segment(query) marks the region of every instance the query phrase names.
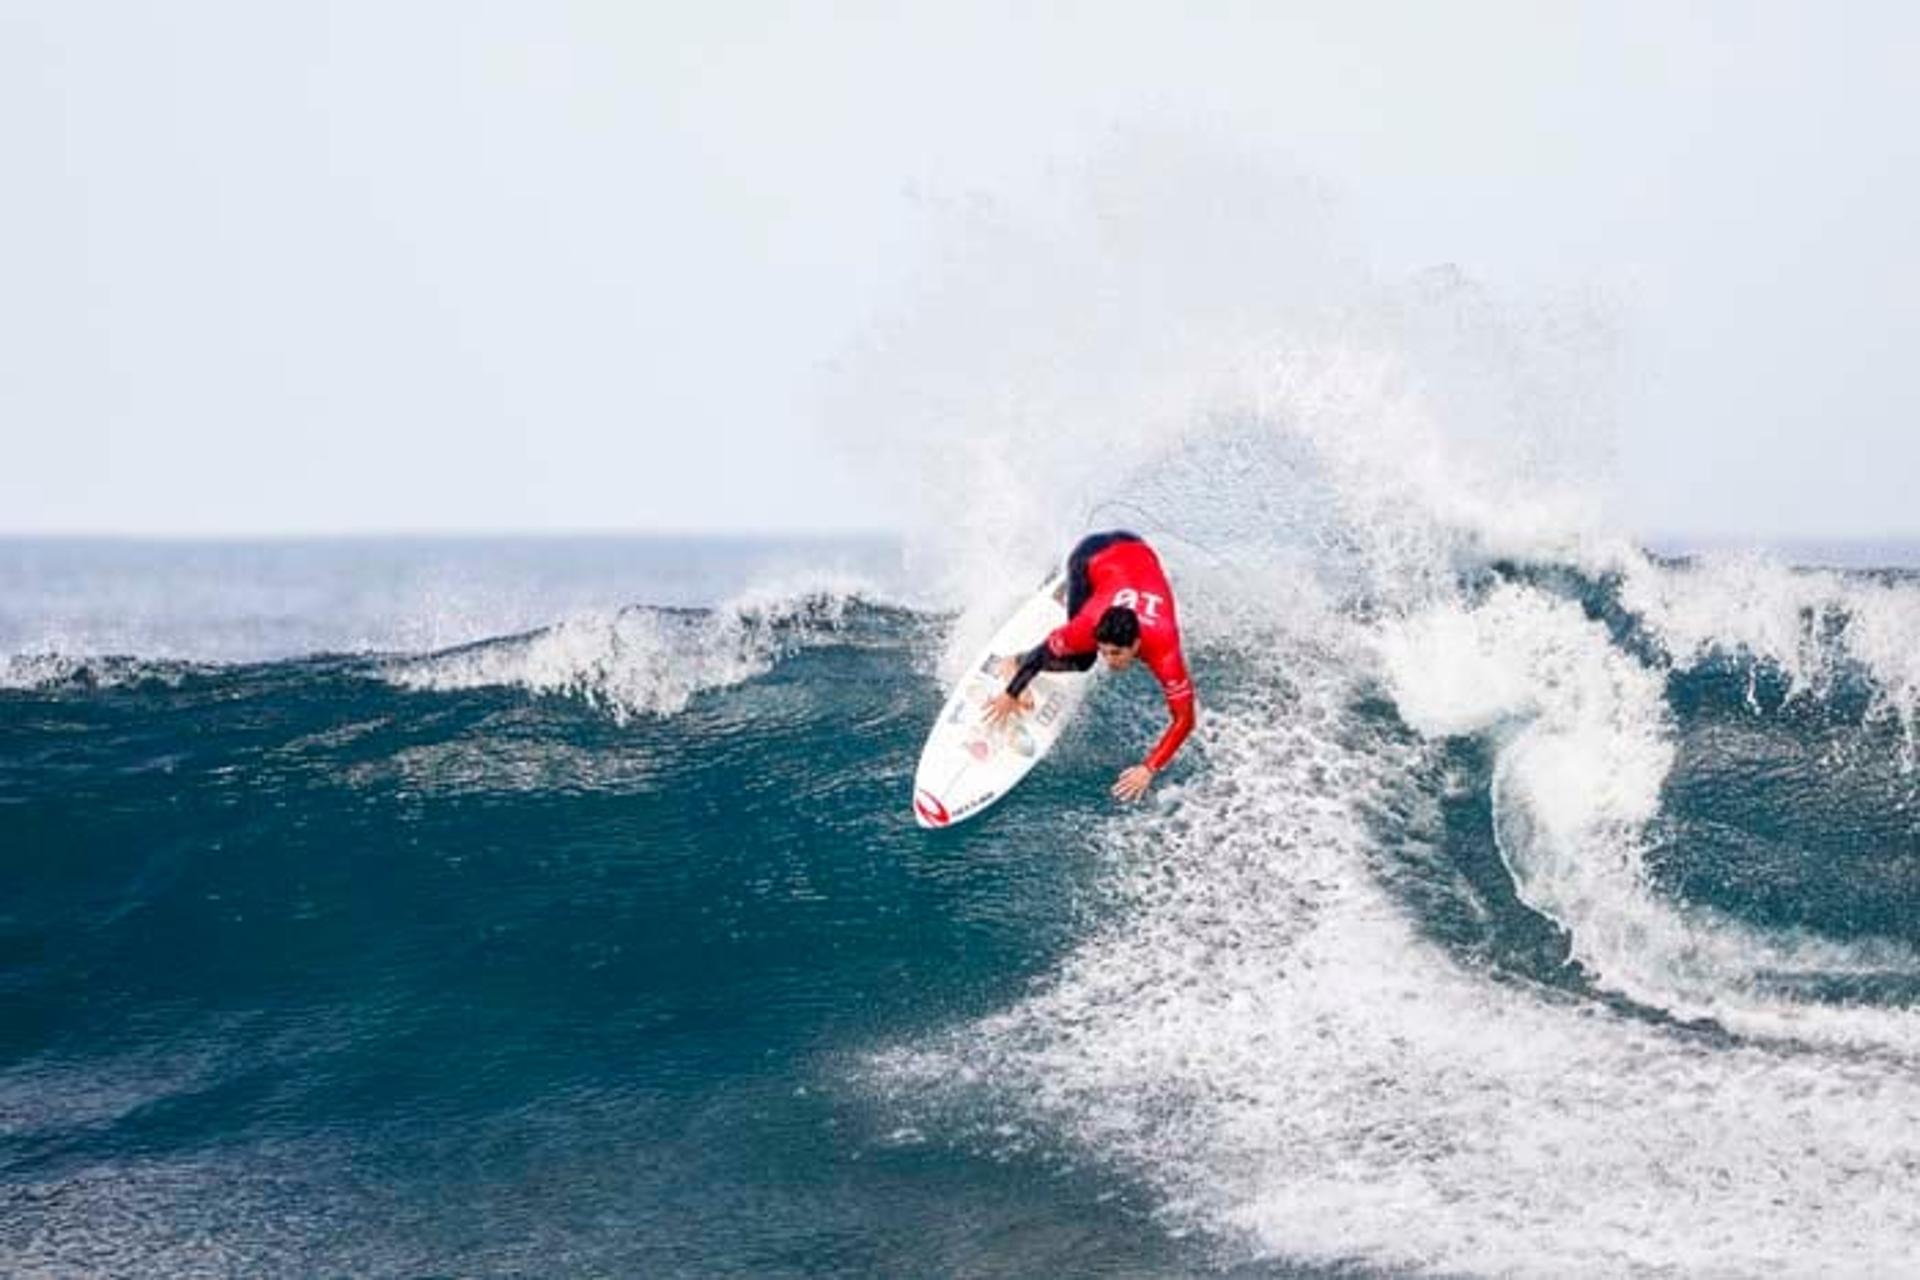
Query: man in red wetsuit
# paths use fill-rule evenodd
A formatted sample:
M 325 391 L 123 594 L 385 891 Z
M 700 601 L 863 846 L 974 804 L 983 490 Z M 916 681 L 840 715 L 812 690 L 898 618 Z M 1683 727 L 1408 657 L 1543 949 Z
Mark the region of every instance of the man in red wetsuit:
M 1088 670 L 1099 657 L 1114 671 L 1126 670 L 1137 658 L 1161 681 L 1171 717 L 1170 726 L 1142 763 L 1121 772 L 1111 793 L 1123 802 L 1137 799 L 1150 785 L 1155 774 L 1169 762 L 1195 725 L 1195 697 L 1182 655 L 1173 595 L 1155 552 L 1137 535 L 1122 531 L 1092 534 L 1075 547 L 1068 560 L 1066 607 L 1069 621 L 1049 634 L 1044 642 L 1006 667 L 1011 678 L 1005 690 L 987 702 L 986 723 L 995 727 L 1022 710 L 1024 689 L 1041 670 Z

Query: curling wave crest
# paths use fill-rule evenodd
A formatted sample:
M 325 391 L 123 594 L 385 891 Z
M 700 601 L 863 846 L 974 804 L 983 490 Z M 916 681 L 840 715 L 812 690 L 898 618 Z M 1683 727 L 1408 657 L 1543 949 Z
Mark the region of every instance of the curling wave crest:
M 769 671 L 783 654 L 826 638 L 842 635 L 851 612 L 878 599 L 865 583 L 843 579 L 798 587 L 753 589 L 714 609 L 664 609 L 640 606 L 574 616 L 532 633 L 492 640 L 430 656 L 393 661 L 385 669 L 386 678 L 408 689 L 443 691 L 509 686 L 537 694 L 573 697 L 622 721 L 633 716 L 670 716 L 684 710 L 698 693 L 737 685 Z
M 0 690 L 39 691 L 66 688 L 92 690 L 107 689 L 152 680 L 174 685 L 190 673 L 209 669 L 205 664 L 115 656 L 78 656 L 52 651 L 9 654 L 0 659 Z

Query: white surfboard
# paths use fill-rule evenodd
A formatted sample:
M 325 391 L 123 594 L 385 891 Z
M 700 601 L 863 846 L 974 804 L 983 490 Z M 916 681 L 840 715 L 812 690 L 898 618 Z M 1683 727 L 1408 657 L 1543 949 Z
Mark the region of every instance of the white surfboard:
M 978 814 L 1009 792 L 1052 748 L 1079 705 L 1091 680 L 1087 672 L 1041 672 L 1028 686 L 1032 707 L 993 731 L 983 724 L 984 704 L 1007 683 L 997 668 L 1002 659 L 1029 651 L 1066 620 L 1061 577 L 1056 575 L 1014 613 L 970 664 L 946 702 L 923 748 L 914 779 L 913 813 L 921 827 L 946 827 Z

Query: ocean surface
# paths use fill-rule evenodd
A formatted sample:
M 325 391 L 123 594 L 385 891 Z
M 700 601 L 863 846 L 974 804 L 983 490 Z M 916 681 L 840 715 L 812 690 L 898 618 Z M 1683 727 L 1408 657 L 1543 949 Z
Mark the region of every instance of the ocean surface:
M 916 753 L 955 666 L 1076 531 L 1048 526 L 972 561 L 885 540 L 514 539 L 216 543 L 0 540 L 0 1274 L 44 1276 L 1356 1276 L 1903 1275 L 1920 1265 L 1920 588 L 1911 544 L 1768 553 L 1471 532 L 1387 487 L 1365 508 L 1335 478 L 1297 486 L 1282 529 L 1257 505 L 1158 504 L 1153 528 L 1182 599 L 1202 727 L 1140 807 L 1116 807 L 1105 788 L 1155 737 L 1164 711 L 1144 676 L 1105 677 L 1058 752 L 1001 806 L 953 830 L 920 831 L 908 808 Z M 1293 449 L 1260 463 L 1265 480 L 1306 466 Z

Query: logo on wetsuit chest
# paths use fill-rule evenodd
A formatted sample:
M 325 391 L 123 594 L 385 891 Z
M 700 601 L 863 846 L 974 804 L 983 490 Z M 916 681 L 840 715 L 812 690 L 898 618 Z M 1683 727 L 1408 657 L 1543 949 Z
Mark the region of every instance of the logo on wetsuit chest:
M 1112 607 L 1124 607 L 1132 609 L 1145 621 L 1154 622 L 1159 620 L 1159 608 L 1164 599 L 1161 595 L 1149 592 L 1141 592 L 1131 588 L 1123 588 L 1114 594 L 1111 603 Z

